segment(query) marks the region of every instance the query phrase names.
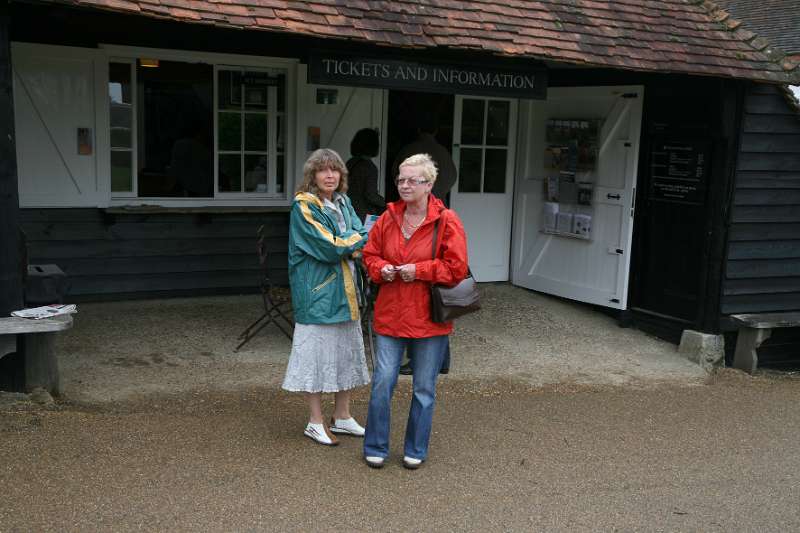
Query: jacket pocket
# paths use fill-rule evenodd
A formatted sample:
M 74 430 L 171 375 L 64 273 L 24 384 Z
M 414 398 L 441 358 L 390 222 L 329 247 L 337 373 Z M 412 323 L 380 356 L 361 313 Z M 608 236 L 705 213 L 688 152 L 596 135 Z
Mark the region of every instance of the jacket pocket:
M 328 285 L 335 280 L 337 276 L 337 272 L 332 272 L 324 281 L 315 287 L 311 290 L 312 293 L 316 293 Z

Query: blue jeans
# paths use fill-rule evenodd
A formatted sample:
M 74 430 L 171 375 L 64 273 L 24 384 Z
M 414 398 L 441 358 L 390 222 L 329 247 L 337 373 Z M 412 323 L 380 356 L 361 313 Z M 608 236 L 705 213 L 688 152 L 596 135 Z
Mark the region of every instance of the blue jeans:
M 376 359 L 373 374 L 364 445 L 364 456 L 388 457 L 389 451 L 391 400 L 398 377 L 399 369 L 404 351 L 408 348 L 413 370 L 413 395 L 405 434 L 404 455 L 418 459 L 425 460 L 427 456 L 435 401 L 435 390 L 440 368 L 449 346 L 448 336 L 437 336 L 426 338 L 402 338 L 376 335 Z

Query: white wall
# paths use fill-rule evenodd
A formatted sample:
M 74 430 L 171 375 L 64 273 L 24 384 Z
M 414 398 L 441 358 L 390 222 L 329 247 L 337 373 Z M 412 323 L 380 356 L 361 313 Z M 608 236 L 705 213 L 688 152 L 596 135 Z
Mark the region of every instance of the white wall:
M 298 65 L 297 86 L 297 106 L 296 167 L 295 187 L 302 178 L 302 166 L 310 153 L 308 149 L 308 132 L 310 127 L 320 127 L 320 148 L 332 148 L 346 161 L 350 158 L 350 142 L 354 134 L 361 128 L 377 128 L 381 137 L 382 153 L 385 149 L 385 129 L 384 90 L 365 88 L 307 84 L 307 70 L 305 65 Z M 333 89 L 338 92 L 336 104 L 317 104 L 316 94 L 318 89 Z M 379 176 L 383 176 L 382 162 L 385 158 L 379 156 L 373 160 L 379 170 Z

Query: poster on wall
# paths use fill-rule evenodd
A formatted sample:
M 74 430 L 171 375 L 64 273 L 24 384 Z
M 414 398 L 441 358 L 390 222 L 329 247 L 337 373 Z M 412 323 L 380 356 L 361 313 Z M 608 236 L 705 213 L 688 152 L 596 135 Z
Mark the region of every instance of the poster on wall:
M 598 141 L 600 125 L 600 121 L 595 119 L 577 119 L 573 120 L 561 119 L 549 119 L 546 124 L 545 170 L 549 172 L 567 172 L 592 171 L 596 170 L 598 154 Z

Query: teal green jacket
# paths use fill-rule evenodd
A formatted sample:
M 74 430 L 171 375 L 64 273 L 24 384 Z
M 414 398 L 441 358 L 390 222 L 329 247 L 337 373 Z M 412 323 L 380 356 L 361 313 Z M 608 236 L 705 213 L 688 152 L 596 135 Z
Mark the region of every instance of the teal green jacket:
M 355 212 L 348 197 L 343 195 L 342 211 L 347 231 L 340 232 L 334 213 L 325 208 L 323 203 L 316 195 L 309 193 L 298 193 L 295 197 L 290 215 L 289 256 L 288 268 L 295 322 L 303 324 L 330 324 L 360 319 L 355 281 L 346 260 L 354 254 L 358 255 L 367 241 L 367 233 Z

